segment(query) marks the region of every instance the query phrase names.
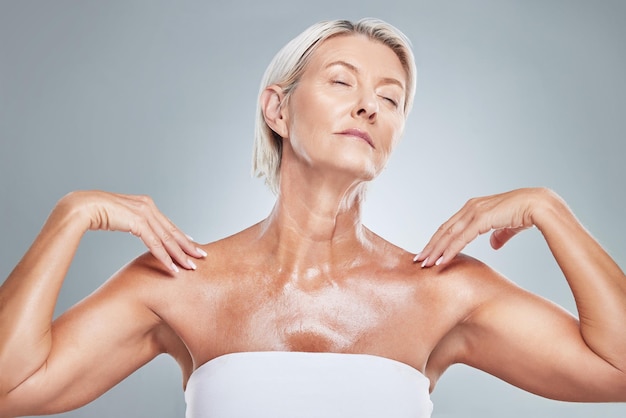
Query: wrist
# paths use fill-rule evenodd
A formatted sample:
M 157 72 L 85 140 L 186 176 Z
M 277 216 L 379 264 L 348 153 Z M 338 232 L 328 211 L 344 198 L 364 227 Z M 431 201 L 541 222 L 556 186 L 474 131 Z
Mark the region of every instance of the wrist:
M 549 188 L 536 188 L 533 199 L 531 217 L 532 222 L 538 229 L 543 230 L 543 227 L 570 214 L 569 209 L 561 197 Z
M 53 211 L 51 218 L 55 218 L 63 225 L 67 227 L 74 227 L 82 234 L 90 229 L 92 222 L 87 210 L 87 202 L 84 197 L 85 192 L 79 191 L 75 191 L 69 193 L 61 198 L 58 202 Z

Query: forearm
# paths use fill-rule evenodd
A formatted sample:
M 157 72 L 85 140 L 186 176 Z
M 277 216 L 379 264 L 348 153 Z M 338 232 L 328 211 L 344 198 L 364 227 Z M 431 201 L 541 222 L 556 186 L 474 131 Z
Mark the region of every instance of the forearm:
M 21 383 L 45 363 L 51 348 L 51 323 L 59 292 L 81 238 L 88 226 L 69 205 L 62 200 L 52 213 L 30 248 L 0 288 L 0 371 L 0 394 L 5 393 Z
M 620 370 L 626 373 L 626 330 L 623 325 L 626 320 L 626 278 L 622 270 L 599 244 L 592 237 L 576 219 L 566 205 L 559 197 L 548 191 L 541 191 L 542 202 L 539 209 L 533 215 L 533 221 L 545 238 L 551 251 L 564 274 L 574 295 L 579 315 L 581 333 L 588 346 L 597 354 Z

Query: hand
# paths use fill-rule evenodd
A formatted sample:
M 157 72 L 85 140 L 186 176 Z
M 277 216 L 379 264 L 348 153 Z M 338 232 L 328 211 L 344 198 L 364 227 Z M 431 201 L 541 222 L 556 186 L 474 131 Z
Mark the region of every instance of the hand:
M 532 217 L 534 211 L 542 196 L 548 190 L 538 188 L 534 189 L 526 188 L 490 196 L 471 199 L 455 214 L 439 228 L 421 252 L 413 260 L 417 262 L 422 262 L 422 267 L 444 264 L 452 259 L 461 252 L 464 247 L 480 235 L 493 230 L 490 240 L 491 246 L 495 249 L 499 249 L 510 239 L 522 230 L 532 227 L 534 223 Z
M 196 266 L 189 257 L 201 258 L 207 255 L 204 251 L 197 247 L 195 243 L 183 233 L 165 216 L 158 209 L 150 197 L 119 194 L 100 191 L 79 191 L 68 194 L 60 201 L 58 207 L 76 211 L 81 215 L 86 215 L 87 229 L 92 230 L 104 230 L 129 232 L 142 240 L 152 254 L 168 269 L 174 272 L 180 271 L 173 259 L 183 268 L 195 270 Z

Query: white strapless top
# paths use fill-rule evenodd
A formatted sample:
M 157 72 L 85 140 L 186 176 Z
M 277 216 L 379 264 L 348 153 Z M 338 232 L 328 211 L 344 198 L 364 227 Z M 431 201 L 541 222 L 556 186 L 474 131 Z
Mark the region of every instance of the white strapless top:
M 429 379 L 409 365 L 390 359 L 371 355 L 353 354 L 292 352 L 243 352 L 224 355 L 211 360 L 196 369 L 190 377 L 185 392 L 185 398 L 187 406 L 186 418 L 229 418 L 252 417 L 285 418 L 315 417 L 332 418 L 346 417 L 425 418 L 431 417 L 433 407 L 429 394 Z

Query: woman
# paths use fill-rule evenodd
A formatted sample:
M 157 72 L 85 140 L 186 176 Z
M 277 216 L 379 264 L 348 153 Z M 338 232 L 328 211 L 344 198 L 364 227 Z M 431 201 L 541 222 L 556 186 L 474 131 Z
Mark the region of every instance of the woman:
M 395 28 L 376 20 L 362 20 L 355 25 L 344 21 L 324 22 L 310 28 L 287 45 L 271 62 L 261 87 L 254 167 L 277 194 L 277 202 L 267 219 L 229 238 L 205 245 L 196 245 L 159 212 L 149 198 L 97 192 L 75 192 L 61 199 L 28 252 L 0 288 L 0 417 L 52 413 L 75 408 L 92 400 L 160 353 L 170 353 L 182 368 L 190 416 L 382 416 L 429 416 L 431 408 L 428 394 L 446 368 L 455 363 L 469 364 L 543 397 L 577 401 L 626 401 L 626 336 L 621 325 L 626 317 L 626 281 L 622 271 L 576 220 L 562 200 L 548 189 L 524 189 L 472 200 L 440 228 L 419 255 L 410 254 L 379 237 L 361 224 L 360 217 L 365 184 L 381 172 L 402 132 L 414 93 L 415 75 L 412 55 L 405 38 Z M 580 322 L 552 304 L 513 285 L 485 265 L 459 252 L 478 235 L 493 230 L 491 245 L 497 249 L 523 229 L 535 226 L 541 230 L 577 301 Z M 141 238 L 150 251 L 125 267 L 89 297 L 52 322 L 52 313 L 60 287 L 83 233 L 97 229 L 126 231 Z

